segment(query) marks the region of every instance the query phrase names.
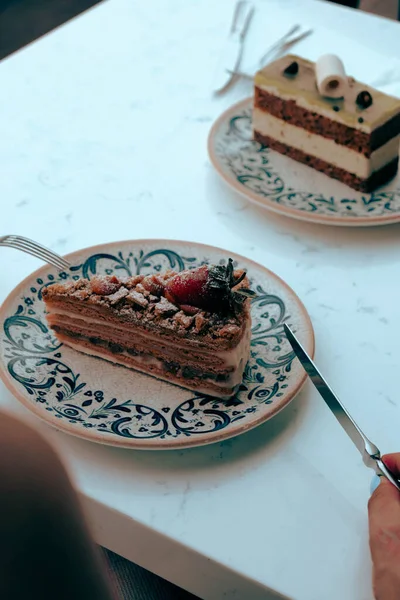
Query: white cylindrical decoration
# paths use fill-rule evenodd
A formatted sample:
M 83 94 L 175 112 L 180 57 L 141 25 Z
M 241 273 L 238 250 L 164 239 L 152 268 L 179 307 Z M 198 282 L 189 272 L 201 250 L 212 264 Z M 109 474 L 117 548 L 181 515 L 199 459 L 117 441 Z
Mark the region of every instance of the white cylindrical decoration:
M 340 98 L 344 97 L 348 83 L 343 63 L 340 58 L 332 54 L 327 54 L 322 56 L 317 60 L 315 69 L 316 73 L 316 81 L 318 90 L 321 95 L 330 98 Z

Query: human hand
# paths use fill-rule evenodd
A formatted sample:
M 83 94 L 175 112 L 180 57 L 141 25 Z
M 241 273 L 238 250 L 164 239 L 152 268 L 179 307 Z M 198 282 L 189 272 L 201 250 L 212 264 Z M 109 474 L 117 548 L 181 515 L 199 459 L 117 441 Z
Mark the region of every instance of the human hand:
M 373 565 L 373 587 L 376 600 L 400 600 L 400 492 L 385 477 L 381 477 L 379 486 L 374 491 L 369 501 L 368 507 L 369 519 L 370 547 Z M 396 476 L 400 476 L 400 453 L 385 455 L 382 459 L 386 465 Z

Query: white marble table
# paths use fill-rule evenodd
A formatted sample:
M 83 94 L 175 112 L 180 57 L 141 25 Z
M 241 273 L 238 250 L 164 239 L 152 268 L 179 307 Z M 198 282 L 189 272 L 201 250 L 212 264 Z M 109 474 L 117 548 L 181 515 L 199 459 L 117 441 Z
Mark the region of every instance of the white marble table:
M 244 83 L 217 101 L 209 93 L 210 74 L 233 3 L 228 0 L 155 0 L 139 3 L 122 0 L 109 0 L 1 63 L 0 207 L 0 234 L 13 233 L 34 237 L 61 253 L 100 242 L 141 237 L 184 238 L 225 247 L 267 265 L 292 285 L 306 305 L 315 326 L 318 362 L 368 434 L 386 451 L 399 450 L 398 346 L 399 226 L 358 231 L 319 227 L 284 219 L 254 208 L 226 188 L 211 168 L 206 151 L 206 138 L 211 123 L 221 111 L 250 92 Z M 118 450 L 74 439 L 40 424 L 42 431 L 56 444 L 76 478 L 97 542 L 209 600 L 225 598 L 251 600 L 286 597 L 302 600 L 371 600 L 370 567 L 367 540 L 366 508 L 371 474 L 313 389 L 309 385 L 283 413 L 251 433 L 218 445 L 189 451 L 157 453 Z M 315 27 L 327 24 L 391 56 L 400 54 L 399 24 L 310 0 L 269 0 L 271 20 L 265 26 L 271 32 L 278 5 L 290 24 L 300 17 Z M 40 263 L 13 250 L 1 249 L 0 299 Z M 23 415 L 24 411 L 1 384 L 0 405 Z

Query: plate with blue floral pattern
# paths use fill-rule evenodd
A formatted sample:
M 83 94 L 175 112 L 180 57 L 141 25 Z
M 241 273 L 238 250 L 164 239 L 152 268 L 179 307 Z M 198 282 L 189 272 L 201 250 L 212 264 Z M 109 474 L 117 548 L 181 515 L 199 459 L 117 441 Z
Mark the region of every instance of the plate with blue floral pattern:
M 108 244 L 77 251 L 67 257 L 73 266 L 68 271 L 60 272 L 47 265 L 32 274 L 13 290 L 0 309 L 0 376 L 13 395 L 34 414 L 60 430 L 93 441 L 116 446 L 143 449 L 168 449 L 204 445 L 240 434 L 269 419 L 289 403 L 300 390 L 305 380 L 305 374 L 295 357 L 285 336 L 283 326 L 285 322 L 291 324 L 310 355 L 314 350 L 314 337 L 311 323 L 304 306 L 292 290 L 272 272 L 248 259 L 217 248 L 188 242 L 161 240 L 136 240 Z M 237 267 L 247 269 L 252 287 L 259 294 L 252 301 L 252 334 L 250 359 L 244 372 L 242 384 L 236 396 L 229 400 L 220 400 L 181 388 L 141 373 L 82 354 L 59 343 L 46 323 L 42 289 L 58 281 L 76 280 L 81 277 L 90 278 L 97 274 L 115 274 L 119 276 L 157 272 L 170 268 L 177 271 L 205 264 L 225 264 L 231 256 Z
M 234 189 L 249 200 L 271 211 L 301 220 L 330 225 L 347 226 L 370 226 L 390 224 L 400 221 L 400 174 L 386 185 L 369 194 L 354 191 L 346 185 L 276 152 L 252 140 L 252 101 L 251 97 L 231 107 L 219 117 L 211 129 L 208 141 L 208 148 L 211 161 L 219 174 Z

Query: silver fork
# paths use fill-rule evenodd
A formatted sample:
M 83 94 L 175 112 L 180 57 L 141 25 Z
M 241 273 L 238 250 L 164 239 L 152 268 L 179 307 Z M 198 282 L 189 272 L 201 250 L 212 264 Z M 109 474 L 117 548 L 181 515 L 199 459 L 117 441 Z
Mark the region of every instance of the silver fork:
M 0 237 L 0 246 L 5 246 L 17 249 L 34 256 L 54 266 L 61 271 L 70 268 L 71 264 L 61 256 L 34 241 L 24 237 L 16 235 L 9 235 Z
M 260 59 L 259 62 L 260 67 L 264 67 L 267 62 L 268 56 L 274 52 L 276 52 L 290 40 L 296 34 L 300 31 L 301 27 L 299 24 L 296 24 L 283 36 L 274 43 Z
M 293 32 L 297 32 L 301 26 L 297 25 L 270 47 L 259 61 L 259 68 L 265 66 L 266 62 L 269 62 L 272 58 L 276 60 L 285 54 L 294 47 L 294 46 L 308 37 L 313 33 L 312 29 L 307 30 L 293 38 Z M 244 79 L 253 80 L 255 75 L 240 71 L 234 71 L 233 75 Z M 255 66 L 254 73 L 257 69 Z
M 307 30 L 301 33 L 295 37 L 293 37 L 293 32 L 297 32 L 300 28 L 300 26 L 295 26 L 289 33 L 280 40 L 273 45 L 264 55 L 259 62 L 260 68 L 266 65 L 271 55 L 276 59 L 280 57 L 287 52 L 294 46 L 308 37 L 313 33 L 312 29 Z

